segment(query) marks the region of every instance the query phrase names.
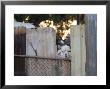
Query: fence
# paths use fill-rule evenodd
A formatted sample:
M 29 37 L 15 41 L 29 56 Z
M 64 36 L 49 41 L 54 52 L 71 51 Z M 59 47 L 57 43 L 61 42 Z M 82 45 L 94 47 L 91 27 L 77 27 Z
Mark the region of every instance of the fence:
M 29 55 L 29 57 L 26 57 L 26 58 L 22 56 L 15 56 L 15 75 L 25 75 L 47 76 L 51 76 L 58 75 L 63 76 L 63 75 L 67 76 L 70 75 L 70 70 L 72 76 L 79 75 L 85 75 L 85 70 L 86 54 L 85 37 L 85 26 L 79 25 L 75 26 L 72 26 L 71 29 L 70 40 L 71 38 L 71 62 L 69 61 L 64 61 L 64 59 L 58 59 L 60 58 L 55 59 L 56 51 L 56 35 L 55 31 L 51 28 L 42 28 L 32 29 L 18 28 L 15 29 L 15 54 L 20 55 Z M 37 57 L 41 56 L 40 57 L 40 58 Z M 51 59 L 51 60 L 49 59 L 50 57 Z M 70 67 L 71 64 L 71 69 Z
M 15 51 L 14 62 L 14 75 L 17 76 L 69 76 L 70 74 L 70 60 L 68 58 L 66 59 L 55 58 L 57 50 L 56 41 L 56 35 L 55 31 L 51 28 L 43 28 L 31 29 L 27 29 L 23 27 L 16 27 L 18 28 L 14 28 L 15 33 L 14 36 L 14 47 Z
M 15 66 L 14 72 L 15 74 L 13 75 L 17 76 L 15 75 L 20 76 L 20 75 L 24 76 L 22 75 L 27 76 L 69 76 L 71 75 L 70 70 L 71 72 L 71 62 L 68 58 L 64 59 L 59 59 L 53 58 L 55 59 L 51 58 L 45 58 L 34 56 L 19 55 L 15 55 L 14 58 L 15 62 L 14 60 Z

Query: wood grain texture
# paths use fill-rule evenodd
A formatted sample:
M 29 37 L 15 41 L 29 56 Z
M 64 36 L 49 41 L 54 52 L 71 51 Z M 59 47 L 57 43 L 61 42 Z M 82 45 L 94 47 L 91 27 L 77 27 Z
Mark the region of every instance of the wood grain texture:
M 89 14 L 85 15 L 86 30 L 86 48 L 87 46 L 86 52 L 87 56 L 86 57 L 86 75 L 91 76 L 96 76 L 97 74 L 97 15 L 95 14 Z
M 35 29 L 27 30 L 26 33 L 26 55 L 31 55 L 36 56 L 36 55 L 33 49 L 35 49 L 37 53 L 37 56 L 46 57 L 48 57 L 55 58 L 57 50 L 55 49 L 57 49 L 56 46 L 56 35 L 55 31 L 51 28 L 37 28 L 39 29 Z
M 85 25 L 74 25 L 76 26 L 71 26 L 70 39 L 71 37 L 71 75 L 76 76 L 81 76 L 85 75 L 85 68 L 86 54 L 85 38 Z

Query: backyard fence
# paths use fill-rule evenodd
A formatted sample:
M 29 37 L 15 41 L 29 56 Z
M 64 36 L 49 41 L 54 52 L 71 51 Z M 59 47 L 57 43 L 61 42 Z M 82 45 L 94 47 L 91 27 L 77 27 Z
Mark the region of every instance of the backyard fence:
M 14 47 L 15 51 L 14 62 L 14 75 L 19 76 L 52 76 L 68 76 L 72 73 L 70 73 L 71 69 L 70 70 L 71 63 L 69 59 L 68 58 L 66 59 L 57 58 L 55 57 L 57 52 L 56 39 L 56 35 L 55 31 L 51 28 L 43 28 L 31 29 L 27 29 L 23 27 L 17 27 L 16 29 L 15 27 Z
M 15 33 L 14 36 L 14 55 L 15 53 L 14 60 L 14 71 L 15 75 L 33 75 L 44 76 L 48 75 L 51 76 L 63 75 L 67 76 L 69 75 L 74 76 L 78 76 L 93 75 L 91 76 L 97 75 L 97 23 L 97 15 L 93 14 L 88 14 L 86 15 L 85 16 L 85 25 L 81 25 L 71 26 L 70 31 L 71 31 L 70 34 L 71 52 L 71 60 L 67 59 L 63 59 L 57 58 L 55 57 L 57 49 L 56 42 L 56 34 L 52 28 L 47 28 L 29 29 L 27 30 L 26 28 L 22 27 L 18 27 L 14 28 Z

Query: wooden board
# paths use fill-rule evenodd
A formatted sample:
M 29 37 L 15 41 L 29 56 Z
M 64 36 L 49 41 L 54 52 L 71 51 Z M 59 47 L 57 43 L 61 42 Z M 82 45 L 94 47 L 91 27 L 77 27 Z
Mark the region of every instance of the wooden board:
M 31 55 L 36 56 L 35 51 L 33 50 L 34 48 L 37 52 L 37 56 L 44 57 L 48 57 L 55 58 L 57 50 L 56 49 L 56 35 L 55 31 L 51 28 L 37 28 L 39 29 L 35 29 L 27 30 L 26 33 L 26 55 Z
M 70 34 L 71 44 L 71 75 L 74 76 L 80 76 L 85 75 L 85 68 L 86 54 L 85 38 L 85 26 L 83 25 L 73 25 L 75 26 L 71 26 Z

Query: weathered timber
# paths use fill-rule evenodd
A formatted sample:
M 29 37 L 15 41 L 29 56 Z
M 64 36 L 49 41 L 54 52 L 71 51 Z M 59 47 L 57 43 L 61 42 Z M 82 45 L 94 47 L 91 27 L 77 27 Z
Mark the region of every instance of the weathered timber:
M 87 47 L 86 52 L 86 56 L 87 54 L 86 59 L 86 75 L 91 76 L 96 76 L 97 74 L 97 15 L 95 14 L 86 14 L 85 17 L 86 31 L 85 35 L 86 33 L 86 49 Z
M 26 55 L 37 56 L 46 57 L 50 57 L 55 58 L 57 49 L 56 46 L 56 34 L 54 30 L 52 29 L 54 28 L 40 28 L 36 29 L 26 30 Z
M 71 46 L 71 75 L 74 76 L 81 76 L 85 75 L 85 66 L 86 56 L 86 52 L 85 37 L 85 25 L 74 25 L 76 26 L 71 26 L 70 31 L 72 32 L 70 32 Z

